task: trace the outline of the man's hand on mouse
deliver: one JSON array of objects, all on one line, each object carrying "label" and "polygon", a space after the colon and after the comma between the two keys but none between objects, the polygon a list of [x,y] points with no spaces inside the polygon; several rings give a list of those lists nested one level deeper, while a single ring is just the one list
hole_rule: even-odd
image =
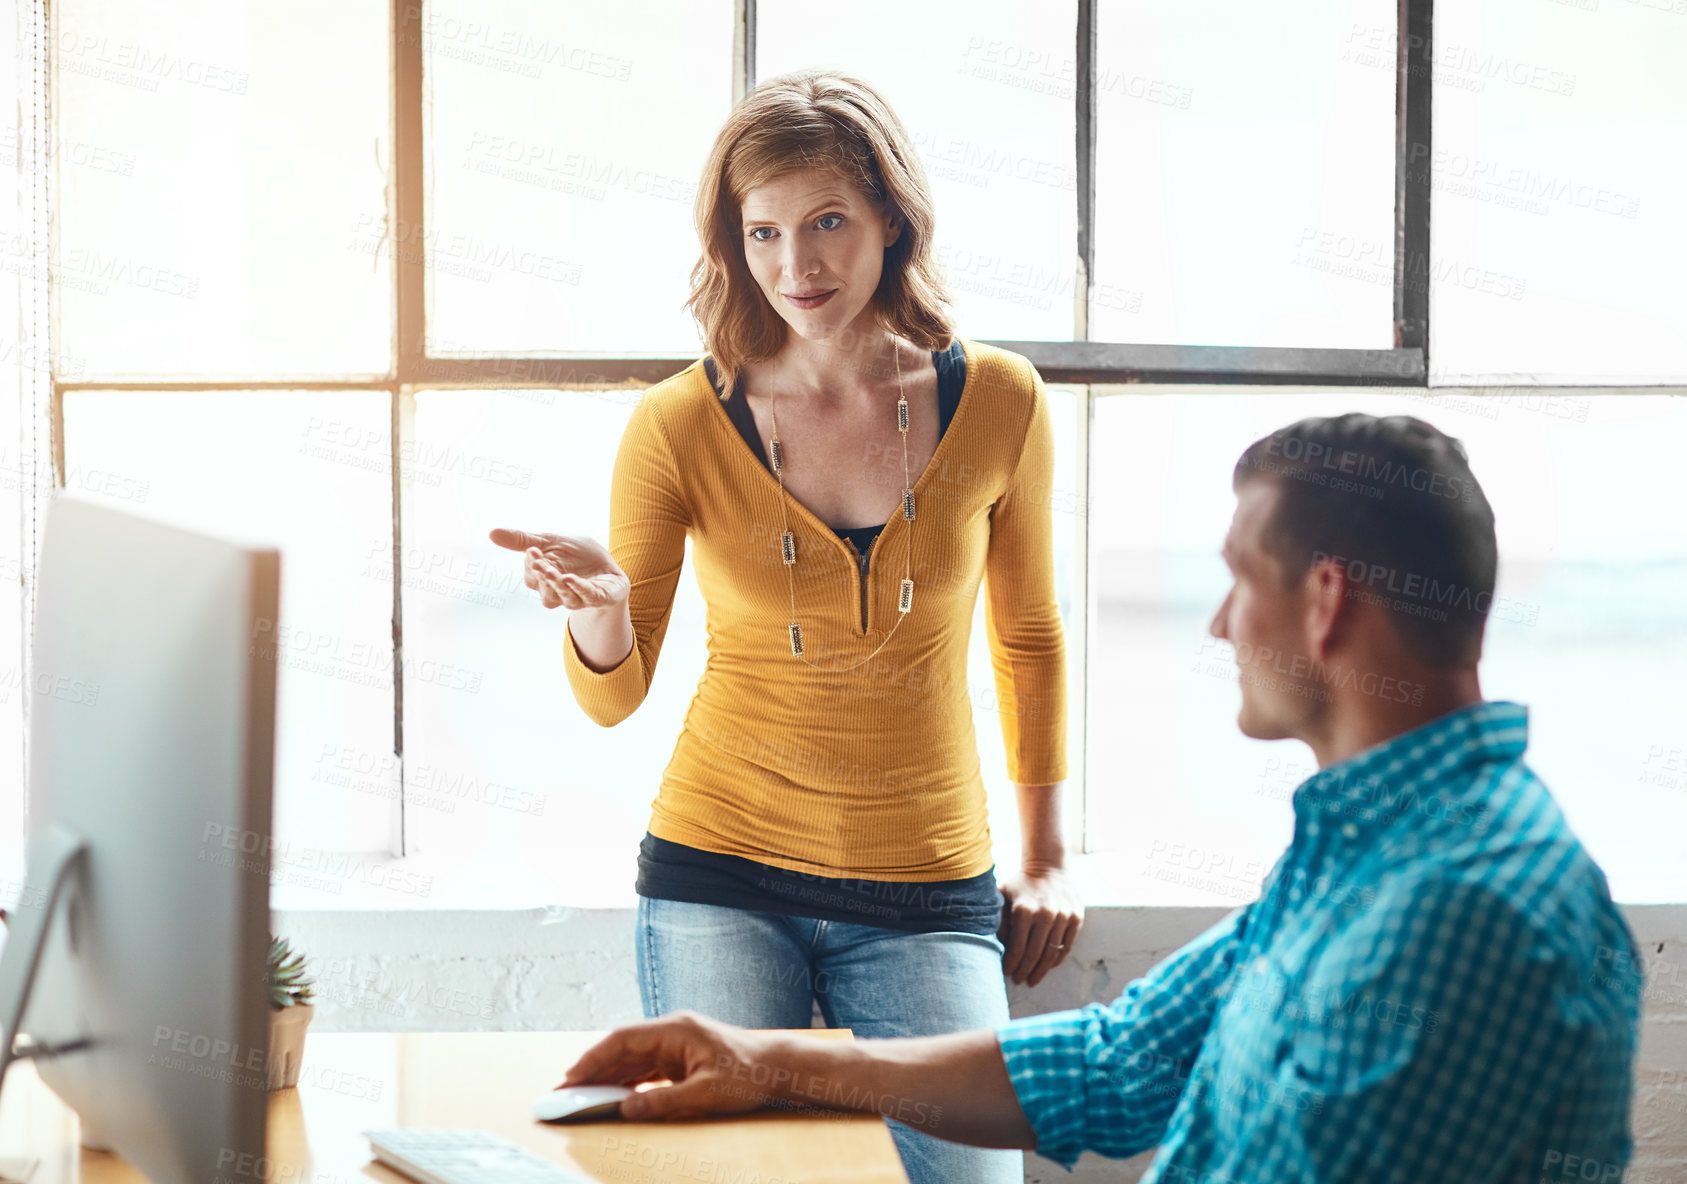
[{"label": "man's hand on mouse", "polygon": [[588,1050],[568,1071],[562,1086],[605,1083],[626,1084],[665,1079],[673,1084],[645,1090],[621,1102],[621,1113],[627,1119],[650,1120],[748,1112],[789,1098],[780,1086],[789,1082],[791,1071],[778,1069],[771,1059],[781,1041],[778,1034],[736,1028],[692,1012],[680,1012],[616,1030]]}]

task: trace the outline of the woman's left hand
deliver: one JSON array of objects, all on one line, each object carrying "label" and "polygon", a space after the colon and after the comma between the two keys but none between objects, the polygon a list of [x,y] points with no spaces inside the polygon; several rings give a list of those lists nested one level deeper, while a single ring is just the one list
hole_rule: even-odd
[{"label": "woman's left hand", "polygon": [[1048,972],[1066,958],[1083,923],[1084,908],[1080,897],[1062,868],[1027,864],[1020,872],[1005,879],[999,887],[1005,902],[998,936],[1006,948],[1003,961],[1004,973],[1013,981],[1036,986]]}]

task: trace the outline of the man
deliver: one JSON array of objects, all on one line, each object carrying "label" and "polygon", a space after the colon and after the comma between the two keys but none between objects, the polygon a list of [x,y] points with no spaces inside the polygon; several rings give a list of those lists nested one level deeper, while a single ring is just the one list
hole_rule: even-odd
[{"label": "man", "polygon": [[1600,872],[1568,829],[1550,795],[1523,762],[1527,713],[1517,704],[1482,701],[1476,669],[1497,566],[1493,515],[1458,443],[1417,419],[1356,414],[1298,422],[1250,445],[1234,469],[1237,508],[1222,550],[1234,582],[1211,623],[1212,635],[1235,646],[1242,697],[1239,726],[1248,737],[1305,741],[1321,768],[1294,792],[1295,835],[1254,902],[1172,955],[1108,1004],[1011,1021],[996,1031],[833,1045],[798,1036],[740,1030],[693,1015],[673,1016],[614,1032],[570,1069],[567,1082],[670,1080],[624,1103],[629,1117],[648,1118],[786,1105],[877,1111],[957,1142],[1034,1149],[1068,1166],[1086,1149],[1117,1157],[1159,1147],[1147,1180],[1211,1184],[1247,1181],[1540,1181],[1597,1164],[1596,1179],[1618,1180],[1629,1155],[1628,1110],[1640,1004],[1634,945]]}]

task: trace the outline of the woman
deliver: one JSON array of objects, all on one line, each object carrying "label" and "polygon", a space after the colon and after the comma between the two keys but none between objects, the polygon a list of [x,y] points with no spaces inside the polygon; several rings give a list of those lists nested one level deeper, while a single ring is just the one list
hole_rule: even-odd
[{"label": "woman", "polygon": [[[689,304],[704,330],[709,356],[646,392],[631,416],[616,459],[608,550],[588,540],[499,530],[493,540],[526,552],[526,579],[548,606],[570,609],[564,659],[576,700],[601,725],[619,723],[644,699],[663,639],[688,537],[708,616],[709,656],[640,844],[637,962],[647,1017],[686,1007],[748,1027],[809,1027],[816,1003],[827,1023],[866,1036],[933,1034],[995,1025],[1008,1018],[1002,971],[1033,984],[1064,958],[1083,911],[1063,872],[1058,795],[1065,772],[1064,646],[1053,590],[1049,491],[1054,449],[1045,392],[1033,367],[1019,355],[953,338],[932,245],[933,209],[923,172],[902,124],[870,86],[849,76],[808,71],[767,81],[738,103],[714,145],[696,201],[701,250]],[[1011,776],[1016,781],[1025,840],[1022,871],[996,885],[965,662],[980,581],[988,580],[989,636]],[[951,1145],[891,1122],[912,1181],[1020,1181],[1019,1155]]]}]

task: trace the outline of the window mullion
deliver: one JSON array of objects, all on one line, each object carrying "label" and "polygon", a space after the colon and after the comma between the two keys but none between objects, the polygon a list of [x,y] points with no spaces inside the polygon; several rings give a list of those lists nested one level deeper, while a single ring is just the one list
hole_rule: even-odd
[{"label": "window mullion", "polygon": [[1093,221],[1095,205],[1096,98],[1095,87],[1096,40],[1096,0],[1077,0],[1075,88],[1074,89],[1076,140],[1077,261],[1075,323],[1074,340],[1090,341],[1089,315],[1089,293],[1094,273],[1094,248]]},{"label": "window mullion", "polygon": [[735,0],[733,100],[736,105],[756,84],[756,61],[757,7],[756,0]]},{"label": "window mullion", "polygon": [[404,644],[402,588],[403,584],[402,537],[403,494],[409,479],[402,458],[413,454],[415,398],[407,389],[395,384],[390,388],[392,507],[392,604],[391,633],[394,706],[393,725],[394,784],[389,822],[389,853],[395,856],[406,856],[411,846],[406,828],[405,791],[404,696],[406,669]]},{"label": "window mullion", "polygon": [[1088,658],[1093,612],[1092,580],[1090,574],[1090,511],[1091,507],[1090,448],[1093,396],[1092,386],[1084,385],[1080,389],[1076,419],[1074,517],[1072,612],[1073,635],[1067,645],[1068,660],[1077,667],[1067,678],[1074,691],[1069,709],[1076,722],[1076,740],[1068,754],[1069,779],[1072,784],[1077,838],[1075,851],[1089,851],[1088,740],[1089,731]]},{"label": "window mullion", "polygon": [[423,30],[421,5],[408,0],[394,0],[392,8],[392,132],[394,148],[388,239],[393,248],[394,364],[395,380],[391,387],[392,562],[393,744],[396,780],[389,841],[391,853],[402,857],[409,849],[405,827],[404,686],[402,528],[405,445],[414,428],[414,400],[403,384],[424,371],[426,353],[425,216]]},{"label": "window mullion", "polygon": [[1396,53],[1397,63],[1397,142],[1395,230],[1394,318],[1396,347],[1417,349],[1424,355],[1424,370],[1428,369],[1429,327],[1429,227],[1431,191],[1431,66],[1432,0],[1400,0]]},{"label": "window mullion", "polygon": [[398,383],[418,381],[426,354],[425,217],[423,27],[421,6],[410,0],[394,0],[392,12],[393,126],[393,197],[389,212],[388,240],[393,252],[395,349],[394,357]]}]

